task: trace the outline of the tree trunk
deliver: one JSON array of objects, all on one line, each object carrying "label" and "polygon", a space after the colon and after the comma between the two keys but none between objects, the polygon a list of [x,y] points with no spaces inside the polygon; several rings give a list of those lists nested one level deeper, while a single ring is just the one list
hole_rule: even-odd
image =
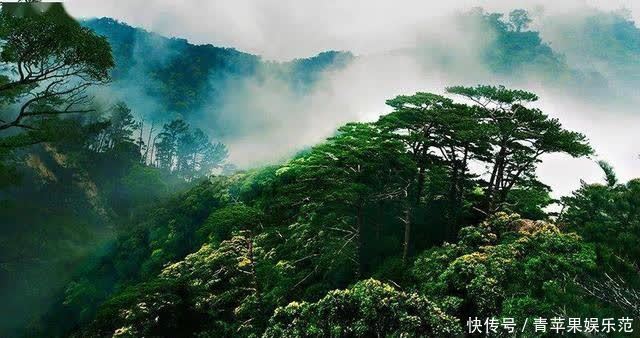
[{"label": "tree trunk", "polygon": [[486,199],[486,203],[488,208],[487,212],[492,213],[494,210],[495,204],[495,200],[494,196],[499,185],[502,180],[503,168],[504,170],[506,152],[507,150],[505,146],[501,146],[500,150],[496,157],[494,166],[492,172],[491,178],[489,184]]},{"label": "tree trunk", "polygon": [[425,172],[426,170],[424,166],[420,166],[417,179],[417,186],[415,198],[414,202],[416,206],[419,205],[421,196],[422,196],[422,192],[424,188],[425,178]]},{"label": "tree trunk", "polygon": [[254,248],[253,237],[250,233],[247,239],[247,252],[248,258],[250,261],[250,266],[252,277],[252,281],[254,285],[255,291],[257,294],[259,285],[258,283],[256,270],[255,265],[256,267],[254,256]]},{"label": "tree trunk", "polygon": [[404,235],[403,248],[402,261],[403,265],[406,265],[408,259],[410,246],[411,242],[411,206],[408,202],[404,212]]},{"label": "tree trunk", "polygon": [[411,237],[412,225],[412,209],[420,204],[420,201],[424,187],[425,179],[425,174],[426,170],[424,166],[421,166],[418,171],[417,184],[415,194],[415,196],[411,196],[410,192],[406,190],[407,200],[406,205],[404,213],[404,232],[403,249],[402,260],[403,264],[406,264],[410,253],[411,243],[412,235]]},{"label": "tree trunk", "polygon": [[451,180],[449,187],[448,197],[449,203],[449,217],[445,236],[447,240],[451,240],[455,238],[456,230],[455,232],[456,225],[458,221],[459,207],[458,199],[459,181],[459,172],[458,165],[454,163],[452,167]]},{"label": "tree trunk", "polygon": [[363,230],[364,225],[363,224],[363,208],[361,204],[358,204],[356,211],[356,223],[357,235],[356,233],[357,241],[356,257],[357,265],[357,275],[360,279],[363,275],[364,271],[364,262],[363,253],[364,249]]},{"label": "tree trunk", "polygon": [[138,142],[138,151],[140,158],[140,162],[143,163],[145,162],[142,159],[143,141],[143,135],[144,121],[143,119],[140,123],[139,135]]},{"label": "tree trunk", "polygon": [[463,201],[465,194],[465,186],[464,186],[467,169],[468,153],[468,148],[465,148],[461,162],[456,162],[453,166],[452,180],[450,194],[450,216],[448,232],[449,230],[448,238],[454,240],[456,237],[460,227],[461,217],[461,213],[463,205]]}]

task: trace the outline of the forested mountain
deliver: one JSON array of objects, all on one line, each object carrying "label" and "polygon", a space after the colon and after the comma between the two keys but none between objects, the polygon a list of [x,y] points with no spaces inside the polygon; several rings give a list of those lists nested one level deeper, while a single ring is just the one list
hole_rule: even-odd
[{"label": "forested mountain", "polygon": [[[62,4],[3,4],[0,13],[0,106],[0,282],[1,336],[70,337],[348,337],[403,336],[452,337],[469,333],[468,318],[515,318],[519,323],[536,318],[628,318],[607,334],[624,336],[639,328],[640,184],[637,178],[622,183],[611,166],[602,161],[603,183],[583,183],[575,193],[555,201],[536,171],[548,154],[589,159],[596,151],[585,134],[572,130],[537,106],[540,97],[531,91],[496,85],[453,85],[438,92],[395,93],[374,121],[344,123],[322,141],[297,153],[278,163],[246,170],[230,164],[226,138],[245,131],[225,123],[228,113],[257,118],[256,105],[236,104],[269,87],[293,97],[313,97],[302,104],[323,104],[313,93],[318,88],[326,90],[326,79],[372,56],[354,56],[347,52],[326,52],[310,58],[278,63],[228,48],[191,44],[185,40],[165,37],[106,18],[78,22],[66,14]],[[474,10],[456,17],[462,26],[492,37],[479,46],[479,63],[489,77],[512,83],[533,77],[568,95],[619,86],[611,77],[634,83],[634,41],[640,36],[634,24],[619,14],[597,14],[576,29],[594,45],[566,45],[562,53],[530,28],[529,13],[517,9],[507,15]],[[427,44],[394,53],[412,55],[447,73],[462,72],[450,49],[429,52],[434,45]],[[569,61],[581,53],[584,63],[625,59],[613,73]],[[617,41],[616,49],[603,53],[593,46]],[[527,336],[545,336],[528,327]],[[551,213],[550,204],[562,206]]]},{"label": "forested mountain", "polygon": [[611,12],[604,12],[590,11],[573,20],[553,20],[549,19],[544,23],[550,25],[545,30],[545,38],[551,42],[556,50],[567,56],[567,62],[583,67],[590,66],[596,71],[605,72],[613,71],[617,78],[623,79],[637,76],[637,64],[640,53],[640,30],[631,17],[631,13],[623,11]]},{"label": "forested mountain", "polygon": [[[284,62],[264,61],[259,56],[246,53],[230,48],[222,48],[209,45],[194,45],[183,39],[164,37],[140,28],[135,28],[109,18],[82,21],[84,26],[105,37],[112,47],[115,64],[112,74],[112,86],[116,95],[136,108],[138,101],[145,107],[138,113],[162,120],[179,115],[188,120],[206,109],[207,121],[215,122],[226,97],[231,95],[230,91],[237,90],[237,83],[248,80],[255,82],[271,82],[282,81],[297,95],[306,95],[326,72],[343,69],[358,59],[348,52],[325,52],[313,57]],[[527,19],[516,28],[512,22],[498,13],[489,13],[476,9],[458,17],[459,24],[463,29],[476,30],[488,37],[489,42],[481,47],[481,60],[492,73],[507,78],[522,76],[522,71],[532,75],[569,81],[578,84],[576,70],[566,64],[563,57],[540,38],[539,32],[529,30]],[[456,72],[457,63],[449,64],[443,54],[438,66]],[[233,132],[225,129],[224,125],[208,127],[221,134]],[[419,50],[433,47],[428,44],[415,47]],[[357,58],[364,59],[377,55],[364,55]],[[416,51],[412,49],[412,56]]]},{"label": "forested mountain", "polygon": [[[160,120],[178,114],[188,119],[206,107],[208,114],[216,115],[224,98],[234,89],[233,84],[244,80],[257,81],[271,81],[275,79],[283,81],[302,96],[319,78],[323,72],[344,67],[354,58],[349,52],[327,51],[313,57],[283,62],[264,61],[258,56],[238,51],[232,48],[222,48],[209,45],[194,45],[183,39],[167,38],[139,28],[134,28],[109,18],[86,20],[83,25],[106,37],[113,49],[115,64],[113,72],[113,85],[117,91],[126,88],[136,88],[133,93],[122,93],[124,100],[128,101],[129,96],[140,95],[146,96],[153,101],[153,107],[160,107],[160,111],[144,111],[139,113],[158,114]],[[224,133],[223,127],[212,129]],[[138,102],[139,98],[130,98],[134,102]],[[209,116],[213,122],[216,116]]]},{"label": "forested mountain", "polygon": [[[2,173],[1,207],[4,214],[1,239],[3,296],[7,309],[13,307],[15,315],[3,318],[4,325],[27,321],[34,307],[46,308],[52,300],[52,292],[58,292],[68,281],[69,275],[88,257],[101,254],[120,229],[137,217],[145,217],[141,210],[187,187],[209,173],[212,167],[222,173],[234,168],[225,161],[228,154],[225,144],[209,141],[209,135],[182,120],[205,105],[212,104],[211,92],[222,91],[225,78],[253,78],[261,73],[277,74],[299,90],[311,85],[322,69],[347,63],[351,56],[347,53],[328,52],[309,59],[297,60],[284,64],[262,62],[258,57],[230,49],[192,45],[183,40],[166,38],[107,19],[101,19],[82,23],[106,37],[112,47],[114,67],[110,71],[110,82],[115,90],[122,90],[126,95],[94,100],[84,116],[74,116],[64,121],[45,120],[47,130],[38,131],[27,129],[27,133],[3,139],[4,163],[8,165]],[[146,102],[155,101],[147,107],[164,107],[159,111],[149,110],[137,100],[141,96],[149,96]],[[103,86],[91,95],[102,96],[110,91]],[[54,133],[59,127],[66,131],[63,136]],[[175,57],[163,59],[162,53],[172,53]],[[82,86],[82,94],[96,89]],[[116,98],[134,98],[129,103]],[[39,282],[45,278],[49,279],[45,286]],[[125,90],[132,83],[136,90]],[[209,81],[215,75],[219,83]],[[129,106],[146,109],[134,111]],[[32,31],[24,31],[25,36],[32,35]],[[44,90],[37,95],[49,95]]]},{"label": "forested mountain", "polygon": [[[526,318],[555,316],[561,308],[567,317],[609,317],[638,316],[633,298],[638,288],[637,258],[632,249],[638,242],[637,180],[619,184],[611,168],[602,162],[607,184],[587,184],[564,201],[566,208],[554,224],[543,208],[549,203],[548,188],[534,176],[542,154],[559,152],[581,157],[593,153],[583,135],[564,129],[558,121],[529,106],[538,96],[528,92],[488,86],[447,88],[448,93],[479,103],[469,104],[426,92],[387,100],[393,111],[373,123],[350,123],[340,128],[335,136],[283,164],[227,176],[215,176],[161,206],[147,219],[124,232],[107,253],[68,285],[63,303],[38,324],[54,336],[71,330],[78,336],[332,336],[408,335],[443,337],[464,333],[467,317]],[[470,169],[470,161],[480,161],[490,168],[488,176]],[[80,318],[80,325],[64,322],[63,318]],[[617,289],[612,295],[598,291],[608,287]],[[605,235],[614,229],[620,236],[615,238]]]}]

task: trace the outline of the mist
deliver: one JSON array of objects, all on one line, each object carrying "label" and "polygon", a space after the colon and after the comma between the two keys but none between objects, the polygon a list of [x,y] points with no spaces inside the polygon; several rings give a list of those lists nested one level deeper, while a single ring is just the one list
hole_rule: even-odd
[{"label": "mist", "polygon": [[[278,75],[263,72],[252,77],[226,79],[222,89],[204,100],[212,103],[190,114],[188,121],[209,132],[212,138],[222,140],[230,149],[230,161],[244,169],[283,161],[296,152],[319,142],[333,133],[338,126],[350,121],[373,121],[389,110],[384,101],[400,94],[411,94],[417,91],[443,93],[446,86],[486,84],[501,85],[533,91],[542,98],[536,105],[551,116],[558,118],[566,128],[585,133],[598,154],[592,159],[574,159],[556,155],[547,156],[538,170],[541,180],[553,187],[555,197],[567,194],[579,187],[580,179],[590,182],[600,181],[602,174],[594,160],[609,160],[624,181],[637,175],[639,138],[633,130],[640,120],[634,86],[640,82],[637,72],[622,79],[612,59],[595,60],[584,57],[568,32],[577,32],[589,17],[617,11],[623,6],[630,8],[629,20],[638,16],[634,3],[570,1],[559,4],[543,1],[537,4],[491,1],[481,4],[469,1],[461,1],[445,7],[409,1],[391,4],[374,2],[371,6],[355,3],[343,4],[324,2],[300,6],[290,2],[279,3],[240,1],[233,5],[214,4],[182,5],[169,11],[165,2],[155,1],[138,10],[104,4],[92,9],[87,6],[91,1],[81,3],[70,1],[67,6],[72,14],[86,16],[96,13],[113,16],[169,36],[181,35],[196,43],[211,43],[261,55],[265,59],[286,60],[296,57],[307,57],[321,51],[342,50],[354,52],[356,56],[346,67],[329,68],[304,94]],[[475,5],[484,5],[487,12],[498,11],[505,12],[522,7],[528,9],[533,20],[530,30],[539,31],[543,42],[565,60],[568,71],[579,75],[569,80],[535,65],[521,68],[515,73],[502,74],[489,67],[482,56],[496,39],[494,32],[483,24],[460,20]],[[134,81],[126,81],[111,88],[114,97],[138,97],[130,103],[143,117],[148,110],[163,109],[141,94]],[[172,56],[139,54],[141,61]],[[356,8],[368,8],[349,20]],[[210,81],[219,81],[214,74]],[[130,74],[132,80],[140,75]],[[153,50],[163,50],[156,45]]]},{"label": "mist", "polygon": [[614,166],[623,180],[637,176],[639,139],[635,131],[640,121],[640,115],[636,114],[637,99],[620,94],[634,90],[609,77],[605,78],[610,90],[586,85],[581,88],[570,87],[536,73],[535,69],[512,76],[496,76],[480,59],[479,54],[490,42],[491,33],[475,27],[471,30],[461,31],[461,27],[441,26],[454,20],[443,20],[437,23],[441,29],[434,34],[425,34],[415,43],[421,48],[360,56],[344,69],[327,72],[311,93],[302,97],[296,96],[286,84],[271,80],[260,84],[253,82],[246,83],[241,90],[233,90],[234,94],[225,98],[225,108],[220,115],[224,119],[215,124],[226,129],[239,131],[239,136],[223,139],[231,148],[231,161],[244,168],[281,161],[301,149],[312,145],[331,135],[336,127],[349,121],[373,121],[389,110],[384,101],[399,94],[411,94],[417,91],[443,93],[445,87],[451,85],[502,84],[535,92],[542,98],[535,104],[552,117],[559,118],[565,127],[586,134],[596,151],[594,158],[575,159],[560,155],[547,155],[538,171],[542,181],[552,186],[555,198],[566,195],[579,187],[581,179],[590,182],[600,182],[602,174],[595,160],[606,160]]},{"label": "mist", "polygon": [[68,0],[64,3],[71,14],[77,17],[112,17],[166,36],[183,37],[196,44],[209,43],[223,47],[231,47],[262,56],[267,59],[283,61],[313,55],[326,50],[349,50],[359,55],[377,53],[411,46],[419,32],[426,29],[444,30],[432,22],[460,11],[467,11],[474,7],[483,7],[488,11],[507,12],[515,8],[525,8],[535,13],[554,14],[569,14],[588,8],[604,10],[630,9],[636,19],[640,18],[640,4],[632,0],[565,0],[561,1],[545,0],[530,1],[524,0],[507,1],[503,0],[460,0],[444,2],[428,2],[416,0],[383,1],[379,0],[367,1],[363,0],[345,1],[248,0],[203,2],[199,1],[185,1],[178,3],[166,0],[128,1],[126,7],[116,3],[93,0]]}]

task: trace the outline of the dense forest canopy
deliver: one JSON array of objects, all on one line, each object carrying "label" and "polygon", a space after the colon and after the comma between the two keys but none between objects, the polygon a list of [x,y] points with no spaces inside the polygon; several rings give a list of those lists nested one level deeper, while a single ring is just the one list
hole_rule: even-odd
[{"label": "dense forest canopy", "polygon": [[[225,97],[225,81],[241,77],[268,82],[277,76],[299,95],[312,91],[324,73],[343,68],[357,58],[348,53],[329,52],[285,63],[271,62],[231,49],[192,45],[181,39],[168,39],[106,19],[75,22],[60,4],[2,4],[0,12],[0,103],[3,109],[0,118],[0,285],[7,315],[0,319],[0,336],[141,337],[346,337],[401,336],[454,337],[467,333],[470,317],[527,320],[538,318],[627,318],[605,333],[625,336],[638,328],[640,296],[640,178],[622,182],[611,165],[600,160],[604,183],[582,183],[578,190],[558,200],[551,198],[551,188],[537,176],[538,167],[549,153],[588,159],[596,154],[586,135],[568,128],[535,104],[540,98],[531,91],[499,85],[453,85],[438,93],[423,91],[398,95],[385,101],[388,109],[374,121],[343,123],[331,136],[278,164],[241,170],[228,161],[230,152],[222,138],[192,115],[210,100],[203,92]],[[493,72],[510,75],[529,67],[575,76],[565,62],[530,29],[529,12],[517,9],[505,15],[476,10],[465,14],[498,32],[486,59]],[[127,96],[105,99],[109,91],[135,79],[136,90],[156,102],[150,106],[127,102]],[[152,51],[160,45],[176,55],[140,59],[136,48]],[[529,326],[526,336],[546,336]]]}]

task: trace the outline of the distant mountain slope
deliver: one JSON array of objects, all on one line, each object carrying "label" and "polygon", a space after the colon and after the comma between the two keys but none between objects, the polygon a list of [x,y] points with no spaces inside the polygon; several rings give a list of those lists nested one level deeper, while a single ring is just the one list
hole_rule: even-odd
[{"label": "distant mountain slope", "polygon": [[544,25],[541,29],[545,39],[549,40],[558,51],[567,56],[567,62],[586,71],[597,72],[618,83],[618,87],[629,86],[636,87],[640,82],[640,30],[632,19],[630,13],[622,11],[612,12],[604,12],[594,10],[576,14],[574,17],[553,17],[544,20]]},{"label": "distant mountain slope", "polygon": [[[117,66],[113,72],[114,88],[121,89],[135,87],[154,100],[168,113],[176,113],[188,116],[206,105],[215,107],[226,94],[229,82],[248,78],[263,79],[268,76],[276,76],[300,91],[307,89],[318,79],[320,73],[338,67],[345,67],[352,58],[350,53],[329,51],[313,57],[283,63],[265,62],[258,56],[238,51],[232,48],[222,48],[209,45],[194,45],[183,39],[163,37],[157,34],[133,27],[109,18],[85,20],[83,24],[108,39],[112,47]],[[131,99],[136,102],[136,98]]]},{"label": "distant mountain slope", "polygon": [[[113,73],[112,97],[124,100],[140,114],[161,122],[178,114],[188,119],[202,120],[204,114],[210,129],[233,135],[238,125],[226,125],[220,114],[247,114],[247,112],[231,111],[225,107],[230,94],[237,95],[248,82],[271,88],[274,81],[279,86],[285,85],[288,95],[302,96],[312,91],[315,85],[327,72],[341,70],[354,63],[364,60],[372,56],[354,57],[351,53],[330,51],[311,57],[284,62],[265,61],[259,56],[228,48],[216,47],[212,45],[194,45],[184,39],[167,37],[108,18],[85,20],[83,24],[108,39],[112,47],[117,66]],[[595,58],[601,63],[634,66],[636,62],[628,60],[630,55],[636,55],[633,38],[640,41],[640,35],[634,25],[611,13],[587,20],[581,25],[551,25],[557,31],[572,32],[563,36],[580,36],[580,43],[564,39],[552,45],[541,34],[526,27],[515,29],[509,18],[501,14],[476,10],[457,16],[457,29],[470,41],[437,41],[417,42],[416,46],[400,52],[405,53],[420,62],[428,62],[430,67],[458,77],[486,79],[487,74],[499,81],[515,83],[533,80],[550,85],[564,87],[581,94],[608,87],[607,69],[584,66]],[[476,44],[474,55],[459,55],[461,51],[450,44]],[[485,73],[476,77],[464,67],[468,61],[476,62]],[[568,62],[564,54],[583,55],[583,59],[570,58]],[[629,74],[629,68],[616,70],[615,75]],[[607,44],[622,39],[624,43]]]}]

